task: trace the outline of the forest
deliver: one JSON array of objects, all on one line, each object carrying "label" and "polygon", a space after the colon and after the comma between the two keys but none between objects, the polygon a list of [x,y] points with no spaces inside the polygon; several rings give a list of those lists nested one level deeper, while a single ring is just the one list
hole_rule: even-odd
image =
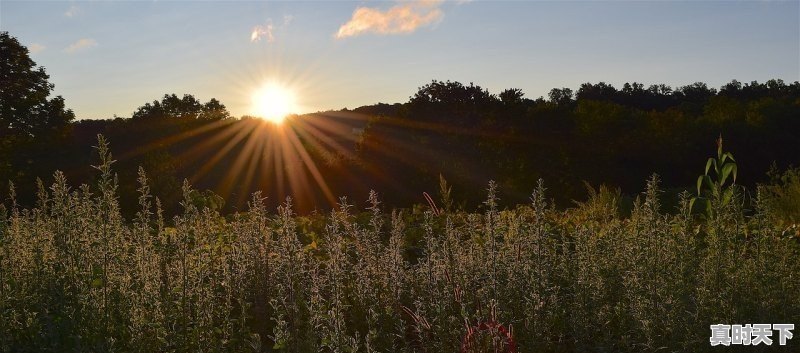
[{"label": "forest", "polygon": [[[503,206],[527,202],[533,185],[541,178],[547,181],[556,205],[563,208],[587,198],[587,185],[594,189],[602,185],[620,192],[629,208],[633,196],[644,189],[643,179],[658,173],[674,206],[679,192],[692,189],[703,159],[710,156],[720,135],[741,166],[739,184],[751,187],[800,164],[797,142],[800,136],[800,83],[777,80],[743,83],[734,80],[716,90],[701,82],[674,88],[661,84],[626,83],[620,89],[605,83],[585,83],[575,89],[554,87],[546,98],[528,99],[521,90],[511,88],[495,94],[477,85],[446,81],[430,81],[403,103],[373,105],[294,116],[278,129],[255,117],[233,117],[216,98],[203,103],[190,94],[168,94],[140,106],[128,117],[111,117],[107,119],[77,120],[60,97],[46,100],[51,88],[44,70],[27,57],[24,47],[16,43],[9,59],[21,69],[4,69],[0,137],[0,190],[7,190],[9,181],[17,187],[20,205],[33,205],[37,177],[50,184],[53,171],[62,170],[73,187],[91,181],[97,134],[105,135],[115,153],[122,212],[130,217],[135,212],[137,168],[141,166],[155,177],[152,187],[169,215],[178,210],[180,184],[186,179],[198,190],[207,190],[225,200],[221,210],[225,214],[242,209],[253,192],[260,190],[276,204],[290,195],[301,213],[329,211],[339,196],[348,196],[364,204],[370,190],[381,192],[392,207],[407,207],[426,202],[422,192],[435,193],[441,177],[451,185],[454,203],[467,209],[479,207],[484,196],[478,187],[493,179],[501,189]],[[280,166],[267,150],[266,146],[284,150]],[[284,138],[293,142],[269,143]]]},{"label": "forest", "polygon": [[773,81],[742,83],[735,80],[717,89],[700,82],[674,88],[660,84],[627,83],[619,88],[602,82],[551,90],[548,96],[529,100],[519,88],[493,93],[477,85],[435,80],[423,85],[404,102],[292,116],[279,126],[248,116],[232,117],[222,102],[169,93],[139,107],[128,117],[78,121],[62,97],[52,97],[47,74],[28,57],[28,50],[7,33],[0,35],[0,352],[323,352],[645,352],[708,351],[710,323],[790,323],[800,316],[800,169],[800,82]]}]

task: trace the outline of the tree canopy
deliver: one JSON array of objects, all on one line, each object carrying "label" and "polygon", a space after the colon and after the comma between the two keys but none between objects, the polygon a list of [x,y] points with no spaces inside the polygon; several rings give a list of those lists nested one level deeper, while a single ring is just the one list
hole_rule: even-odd
[{"label": "tree canopy", "polygon": [[35,136],[61,129],[74,119],[73,111],[65,108],[64,99],[59,96],[48,99],[55,85],[48,82],[49,77],[43,67],[37,67],[36,63],[29,57],[29,50],[7,32],[0,32],[0,136],[16,135],[21,136]]},{"label": "tree canopy", "polygon": [[[735,80],[717,89],[701,82],[675,88],[662,84],[626,83],[619,88],[607,83],[584,83],[578,88],[553,88],[548,96],[529,100],[521,89],[509,88],[495,94],[474,83],[435,80],[419,88],[405,103],[383,104],[297,116],[286,123],[289,130],[298,133],[290,148],[305,150],[301,159],[271,158],[277,137],[258,119],[233,119],[223,103],[213,98],[204,103],[191,94],[166,94],[133,110],[131,117],[71,122],[73,116],[60,97],[48,98],[53,87],[43,68],[37,67],[17,40],[3,32],[1,61],[0,190],[8,190],[8,181],[13,181],[20,195],[36,195],[36,178],[48,179],[54,170],[62,170],[71,181],[91,182],[94,148],[98,133],[107,137],[115,155],[123,211],[136,212],[139,165],[154,177],[150,188],[160,196],[167,213],[179,209],[182,180],[188,180],[199,189],[209,189],[226,200],[226,211],[244,208],[252,193],[258,191],[276,201],[292,195],[300,211],[310,211],[328,205],[319,188],[299,186],[322,175],[332,195],[365,196],[371,188],[382,193],[387,203],[400,208],[420,201],[421,193],[439,190],[440,175],[446,178],[454,199],[469,205],[479,205],[484,195],[482,186],[489,180],[496,180],[508,204],[527,202],[532,187],[542,177],[558,205],[569,205],[585,196],[583,180],[592,185],[608,184],[628,194],[638,192],[647,176],[658,172],[667,188],[687,189],[696,177],[695,161],[702,158],[716,137],[722,134],[741,167],[740,182],[752,185],[764,179],[773,162],[781,169],[800,164],[797,143],[800,137],[800,83],[778,80],[744,83]],[[58,139],[47,131],[64,131]],[[34,201],[18,199],[20,205]],[[317,170],[306,167],[312,162]]]},{"label": "tree canopy", "polygon": [[175,94],[165,94],[161,101],[156,100],[151,103],[147,103],[137,109],[132,115],[133,119],[185,118],[191,118],[205,120],[220,120],[232,117],[224,105],[217,100],[213,98],[206,103],[202,103],[192,95],[185,93],[181,99]]}]

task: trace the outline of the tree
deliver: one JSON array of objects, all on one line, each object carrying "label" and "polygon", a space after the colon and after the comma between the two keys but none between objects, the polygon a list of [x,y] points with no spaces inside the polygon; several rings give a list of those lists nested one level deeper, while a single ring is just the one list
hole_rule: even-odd
[{"label": "tree", "polygon": [[155,101],[146,104],[138,108],[132,115],[132,119],[151,119],[174,118],[188,118],[204,120],[220,120],[230,118],[230,115],[225,106],[214,98],[203,104],[192,95],[186,94],[181,98],[174,94],[165,94],[161,101]]},{"label": "tree", "polygon": [[503,91],[499,94],[499,98],[504,104],[509,105],[518,104],[523,102],[523,98],[524,94],[521,89],[514,88],[510,88]]},{"label": "tree", "polygon": [[572,103],[573,99],[573,91],[569,88],[564,88],[560,89],[556,88],[553,88],[548,95],[550,102],[554,103],[560,106],[566,106]]},{"label": "tree", "polygon": [[700,82],[695,82],[693,84],[681,87],[676,90],[675,93],[677,95],[683,100],[687,102],[694,103],[703,103],[707,102],[710,98],[716,95],[716,90],[708,87],[706,83]]},{"label": "tree", "polygon": [[445,82],[433,80],[431,83],[419,88],[418,92],[410,99],[409,103],[413,104],[428,103],[442,103],[447,105],[468,104],[480,106],[489,104],[496,101],[496,97],[492,96],[487,90],[475,85],[471,82],[469,86],[464,85],[459,82],[453,82],[449,81]]},{"label": "tree", "polygon": [[433,121],[453,125],[464,125],[471,126],[480,121],[487,112],[496,107],[499,101],[497,97],[491,94],[485,89],[472,83],[467,86],[459,82],[447,81],[432,81],[431,83],[419,88],[418,92],[410,98],[407,107],[406,118],[422,121]]},{"label": "tree", "polygon": [[611,85],[604,82],[600,82],[596,84],[586,83],[582,84],[578,90],[576,96],[577,100],[600,100],[613,101],[616,96],[618,92],[616,88]]},{"label": "tree", "polygon": [[36,137],[49,132],[58,131],[68,125],[74,118],[73,111],[65,109],[64,100],[61,96],[47,99],[55,85],[48,82],[49,77],[43,67],[37,67],[35,62],[29,56],[29,51],[7,32],[0,32],[0,137],[15,135],[19,136]]},{"label": "tree", "polygon": [[209,120],[219,120],[231,118],[231,115],[223,104],[214,98],[212,98],[202,106],[200,114],[198,115],[198,119]]}]

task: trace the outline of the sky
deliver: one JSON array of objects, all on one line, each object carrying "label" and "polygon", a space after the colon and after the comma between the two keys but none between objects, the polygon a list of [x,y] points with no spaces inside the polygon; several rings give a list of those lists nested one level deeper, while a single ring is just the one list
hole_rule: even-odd
[{"label": "sky", "polygon": [[29,49],[33,60],[45,68],[55,86],[53,94],[62,96],[79,119],[128,117],[140,106],[169,94],[191,94],[203,102],[216,97],[236,116],[252,114],[251,94],[269,82],[290,88],[296,94],[296,114],[374,104],[406,102],[420,87],[434,80],[473,82],[496,94],[507,88],[520,88],[529,99],[544,96],[554,87],[577,88],[581,83],[605,81],[619,87],[625,82],[664,83],[676,87],[702,81],[716,88],[734,79],[744,82],[776,78],[791,82],[800,80],[800,1],[358,1],[100,1],[0,1],[0,31],[7,31]]}]

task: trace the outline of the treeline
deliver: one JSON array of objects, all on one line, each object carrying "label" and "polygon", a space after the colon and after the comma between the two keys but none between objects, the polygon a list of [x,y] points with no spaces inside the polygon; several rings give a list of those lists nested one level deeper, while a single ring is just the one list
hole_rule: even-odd
[{"label": "treeline", "polygon": [[[703,168],[696,162],[711,155],[716,137],[723,135],[727,146],[739,159],[742,174],[740,180],[750,185],[763,180],[773,163],[780,169],[797,164],[800,158],[797,142],[800,137],[800,84],[773,80],[743,84],[735,80],[717,90],[700,83],[673,89],[665,85],[645,86],[639,83],[627,83],[620,89],[605,83],[586,83],[575,91],[568,88],[552,89],[547,98],[526,99],[519,89],[509,89],[494,95],[477,85],[435,81],[424,86],[397,111],[397,117],[373,118],[360,145],[363,158],[368,165],[381,164],[387,175],[407,175],[400,180],[415,181],[411,190],[431,190],[440,172],[463,193],[490,179],[497,180],[509,201],[524,201],[538,178],[544,178],[554,187],[556,200],[563,204],[585,197],[584,181],[595,186],[604,183],[631,194],[642,190],[641,182],[654,172],[661,175],[668,189],[689,187]],[[463,195],[472,203],[478,202],[479,195]]]},{"label": "treeline", "polygon": [[21,206],[34,205],[38,177],[50,185],[53,171],[61,169],[75,186],[92,181],[97,134],[103,134],[109,140],[116,159],[115,168],[123,212],[130,216],[136,207],[136,172],[141,165],[153,178],[151,186],[169,215],[178,209],[180,186],[185,178],[204,193],[197,193],[198,202],[215,204],[226,212],[241,210],[252,193],[259,190],[276,203],[292,195],[300,212],[329,209],[342,194],[363,201],[371,188],[380,192],[391,206],[404,207],[425,202],[422,192],[434,194],[445,181],[456,206],[480,207],[486,182],[495,179],[501,191],[501,202],[509,205],[527,201],[533,186],[540,177],[550,185],[551,196],[561,208],[586,198],[586,184],[594,188],[603,184],[624,194],[637,194],[650,174],[660,174],[668,196],[690,188],[703,169],[702,161],[713,153],[715,140],[721,134],[740,165],[739,182],[749,186],[766,180],[771,167],[781,170],[800,163],[800,82],[775,81],[742,83],[734,80],[716,90],[701,82],[681,87],[627,83],[620,89],[606,83],[585,83],[575,90],[555,87],[546,98],[528,99],[520,89],[508,89],[495,94],[477,85],[437,81],[422,86],[406,103],[376,105],[290,117],[281,127],[250,117],[234,118],[222,103],[213,98],[205,103],[190,95],[168,94],[135,110],[130,117],[77,121],[61,97],[48,98],[53,87],[43,69],[30,60],[27,50],[5,32],[0,33],[3,73],[0,103],[0,191],[14,184]]},{"label": "treeline", "polygon": [[771,165],[781,169],[800,163],[797,142],[800,137],[800,84],[774,80],[744,84],[734,81],[717,90],[700,83],[674,89],[664,85],[625,84],[621,90],[604,83],[584,84],[574,92],[568,88],[552,89],[548,98],[526,99],[519,89],[509,89],[494,95],[477,85],[435,81],[420,88],[405,104],[386,104],[292,117],[280,128],[250,117],[232,118],[224,105],[213,99],[204,103],[191,96],[165,95],[161,100],[143,105],[128,118],[78,121],[68,124],[58,137],[34,138],[6,147],[11,165],[0,177],[14,182],[22,195],[35,195],[35,177],[46,178],[56,169],[65,171],[69,180],[81,183],[91,181],[93,157],[92,150],[98,134],[108,137],[116,156],[123,210],[134,210],[137,168],[141,166],[155,177],[152,186],[169,212],[177,209],[182,181],[187,179],[200,189],[209,189],[227,201],[226,211],[240,210],[253,191],[261,190],[274,201],[293,195],[303,212],[328,209],[332,196],[348,195],[363,200],[370,189],[381,190],[390,204],[403,207],[425,201],[421,193],[439,191],[440,176],[450,184],[456,203],[471,208],[479,206],[485,182],[496,179],[506,204],[524,203],[537,179],[548,180],[558,205],[566,206],[587,196],[585,182],[594,187],[605,184],[631,194],[641,191],[643,181],[652,173],[660,174],[667,189],[688,189],[703,169],[702,161],[713,152],[715,138],[721,134],[740,165],[740,182],[751,185],[765,180]]}]

